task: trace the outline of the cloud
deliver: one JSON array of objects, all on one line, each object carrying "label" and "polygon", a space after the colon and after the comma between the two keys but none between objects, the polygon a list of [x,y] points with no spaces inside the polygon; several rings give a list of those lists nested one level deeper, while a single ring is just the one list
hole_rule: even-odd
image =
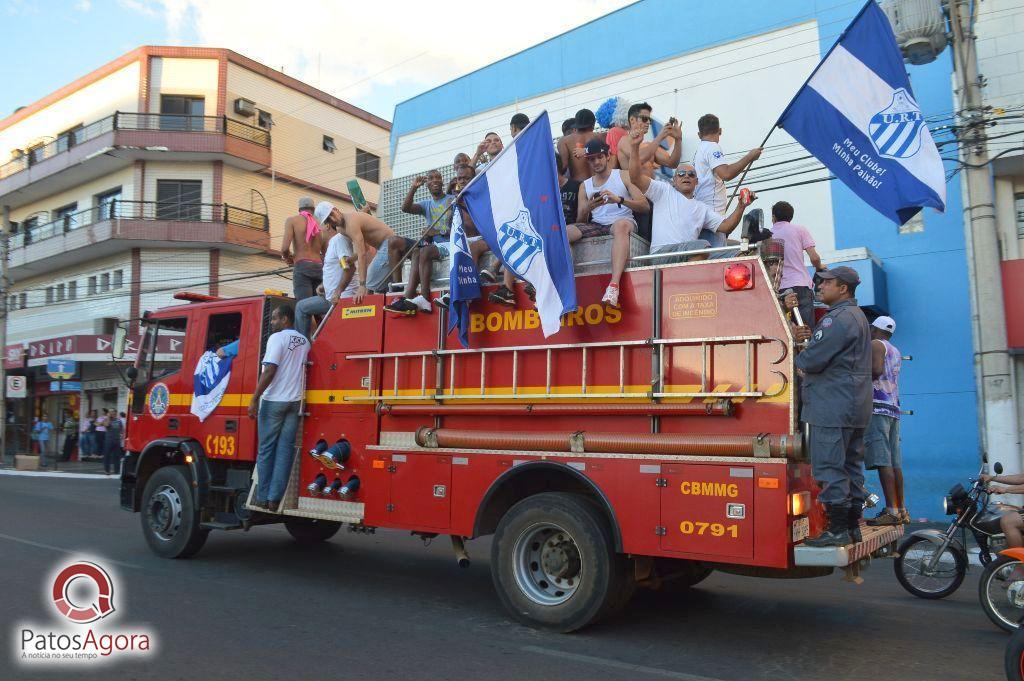
[{"label": "cloud", "polygon": [[75,9],[80,12],[87,13],[92,9],[92,5],[91,0],[78,0],[75,4]]},{"label": "cloud", "polygon": [[[180,42],[184,36],[194,36],[200,45],[230,48],[274,68],[284,67],[285,72],[355,104],[380,87],[396,90],[395,101],[407,98],[631,3],[627,0],[522,0],[505,4],[460,1],[443,3],[406,0],[379,2],[375,7],[361,2],[322,2],[314,0],[155,0],[159,4],[133,0],[119,0],[121,4],[144,13],[158,6],[164,16],[172,42]],[[621,49],[616,45],[608,45],[609,50]]]}]

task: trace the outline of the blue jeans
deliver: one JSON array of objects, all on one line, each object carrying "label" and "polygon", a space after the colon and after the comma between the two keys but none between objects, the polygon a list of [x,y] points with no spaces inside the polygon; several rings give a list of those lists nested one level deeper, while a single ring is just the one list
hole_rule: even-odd
[{"label": "blue jeans", "polygon": [[258,474],[257,501],[279,502],[283,497],[289,478],[295,450],[295,442],[299,421],[299,412],[300,402],[278,402],[263,400],[258,411],[258,426],[259,444],[256,464]]},{"label": "blue jeans", "polygon": [[295,327],[297,331],[308,339],[310,335],[311,316],[315,315],[321,317],[327,314],[330,308],[330,302],[323,296],[317,295],[306,299],[300,300],[295,307],[296,319]]}]

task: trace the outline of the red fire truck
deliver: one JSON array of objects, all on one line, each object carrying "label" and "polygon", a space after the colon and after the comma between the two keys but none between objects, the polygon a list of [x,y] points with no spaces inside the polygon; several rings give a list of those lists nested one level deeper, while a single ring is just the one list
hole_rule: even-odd
[{"label": "red fire truck", "polygon": [[[194,302],[145,314],[121,480],[121,505],[141,515],[142,532],[154,552],[169,558],[187,557],[199,551],[211,530],[232,530],[279,522],[300,542],[326,541],[344,525],[355,531],[404,530],[424,538],[449,535],[460,563],[469,564],[463,540],[493,534],[490,563],[497,594],[512,615],[529,624],[564,632],[579,629],[623,607],[637,587],[688,588],[715,570],[768,577],[812,577],[843,569],[852,580],[871,557],[891,551],[903,528],[864,528],[864,542],[828,550],[803,546],[801,541],[822,531],[823,515],[799,424],[794,383],[794,342],[763,261],[755,254],[725,259],[628,269],[622,281],[621,310],[598,304],[608,275],[577,276],[578,308],[548,342],[541,333],[539,316],[520,289],[515,309],[482,301],[473,304],[468,350],[446,331],[445,312],[397,318],[384,314],[385,296],[370,296],[358,305],[343,300],[321,323],[310,348],[300,432],[289,488],[277,514],[251,505],[258,432],[245,412],[257,380],[272,309],[289,299],[275,295],[230,299],[183,295]],[[241,339],[227,388],[217,408],[203,421],[191,413],[194,368],[203,353],[233,339]],[[166,335],[181,341],[181,357],[169,368],[154,351]]]}]

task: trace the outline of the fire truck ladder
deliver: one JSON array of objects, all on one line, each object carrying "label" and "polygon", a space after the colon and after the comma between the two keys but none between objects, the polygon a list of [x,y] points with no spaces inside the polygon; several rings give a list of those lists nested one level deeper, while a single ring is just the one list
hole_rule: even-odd
[{"label": "fire truck ladder", "polygon": [[[780,388],[771,394],[756,387],[754,375],[757,358],[757,348],[762,344],[777,342],[781,347],[781,355],[770,364],[777,365],[785,359],[788,350],[781,339],[757,335],[662,339],[469,349],[434,350],[394,353],[355,354],[345,356],[349,360],[366,360],[368,364],[367,394],[344,397],[349,402],[370,402],[475,400],[618,399],[638,399],[706,398],[714,399],[774,397],[786,390],[787,378],[782,371],[772,370],[779,378]],[[701,347],[700,388],[692,391],[665,391],[665,350],[675,347]],[[742,389],[733,391],[714,391],[709,389],[709,367],[716,347],[739,344],[745,347],[745,377]],[[594,349],[618,348],[618,387],[612,392],[595,392],[588,384],[588,358]],[[628,392],[626,383],[627,351],[646,348],[654,355],[648,392]],[[567,393],[553,389],[552,382],[555,354],[563,355],[569,352],[580,353],[581,377],[577,392]],[[544,392],[522,392],[519,377],[520,356],[524,354],[544,352],[546,359]],[[487,393],[488,357],[510,355],[512,360],[512,377],[511,394]],[[479,390],[457,392],[455,386],[456,370],[459,360],[479,356]],[[398,377],[403,362],[417,362],[420,366],[420,391],[400,390]],[[388,362],[392,363],[393,383],[390,390],[374,382],[374,370]],[[436,360],[432,385],[428,385],[428,358]],[[447,360],[448,379],[446,384],[444,366]]]}]

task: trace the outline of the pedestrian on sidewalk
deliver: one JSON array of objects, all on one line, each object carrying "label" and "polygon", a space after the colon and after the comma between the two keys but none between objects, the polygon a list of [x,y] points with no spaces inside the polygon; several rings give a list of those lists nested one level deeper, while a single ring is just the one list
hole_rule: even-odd
[{"label": "pedestrian on sidewalk", "polygon": [[41,418],[36,419],[33,428],[33,432],[37,440],[39,453],[39,464],[40,468],[47,468],[46,457],[50,450],[50,443],[53,426],[48,420],[48,416],[44,413]]},{"label": "pedestrian on sidewalk", "polygon": [[118,417],[116,411],[111,410],[104,433],[103,458],[103,463],[104,473],[109,475],[115,472],[119,472],[121,455],[121,438],[123,430],[123,425],[121,421]]},{"label": "pedestrian on sidewalk", "polygon": [[78,442],[78,422],[73,416],[72,412],[67,411],[62,426],[64,437],[61,460],[65,462],[70,461],[71,457]]}]

